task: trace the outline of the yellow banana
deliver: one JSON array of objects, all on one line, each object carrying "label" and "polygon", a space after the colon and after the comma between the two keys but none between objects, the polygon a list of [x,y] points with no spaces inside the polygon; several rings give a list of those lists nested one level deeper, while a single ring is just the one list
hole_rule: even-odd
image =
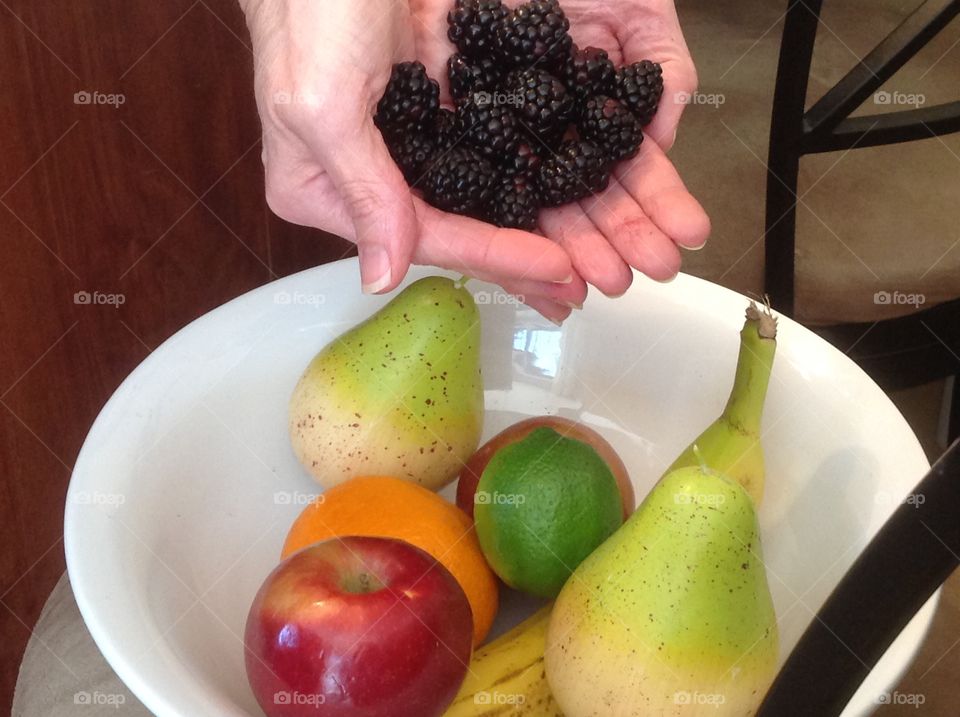
[{"label": "yellow banana", "polygon": [[752,301],[746,312],[746,320],[742,329],[739,355],[733,387],[724,412],[694,440],[666,471],[664,476],[680,468],[698,466],[702,461],[694,454],[693,447],[698,446],[703,461],[713,470],[724,474],[740,483],[758,507],[762,499],[765,479],[765,463],[761,440],[761,417],[776,349],[777,322],[768,309],[760,310]]},{"label": "yellow banana", "polygon": [[544,653],[551,606],[547,606],[492,642],[474,651],[465,682],[443,717],[491,717],[496,716],[563,717],[551,695],[544,671]]}]

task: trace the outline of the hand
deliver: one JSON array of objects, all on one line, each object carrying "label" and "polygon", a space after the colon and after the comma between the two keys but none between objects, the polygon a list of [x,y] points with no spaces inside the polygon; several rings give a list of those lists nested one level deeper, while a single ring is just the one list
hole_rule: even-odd
[{"label": "hand", "polygon": [[357,243],[364,292],[388,292],[402,280],[411,262],[438,266],[499,283],[556,322],[568,316],[572,305],[583,305],[586,283],[573,271],[570,258],[561,246],[546,238],[517,230],[499,229],[479,221],[441,212],[412,195],[371,119],[394,63],[419,56],[414,29],[418,24],[406,3],[375,0],[320,2],[313,0],[241,0],[253,40],[257,101],[263,124],[263,156],[268,206],[283,219],[338,234]]},{"label": "hand", "polygon": [[[606,192],[577,204],[541,211],[539,224],[542,232],[567,250],[579,275],[608,295],[617,296],[626,291],[632,280],[631,266],[657,280],[669,280],[679,271],[681,259],[678,247],[701,248],[710,232],[710,222],[699,203],[690,195],[665,153],[671,147],[685,103],[682,98],[696,90],[696,71],[682,35],[672,0],[561,0],[571,26],[571,36],[580,47],[593,46],[606,50],[616,66],[650,58],[663,66],[664,92],[655,120],[645,129],[647,136],[637,157],[618,166]],[[452,0],[409,0],[416,20],[414,26],[418,55],[432,76],[441,78],[441,101],[450,101],[445,86],[445,62],[451,51],[446,35],[446,14]]]}]

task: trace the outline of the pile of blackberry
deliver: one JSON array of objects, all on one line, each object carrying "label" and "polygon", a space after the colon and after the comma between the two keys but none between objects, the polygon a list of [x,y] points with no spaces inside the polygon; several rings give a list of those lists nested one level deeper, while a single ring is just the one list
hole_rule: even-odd
[{"label": "pile of blackberry", "polygon": [[652,120],[663,90],[661,65],[647,60],[616,69],[605,51],[590,47],[579,49],[571,40],[568,21],[557,0],[531,0],[510,10],[499,0],[457,0],[448,15],[448,36],[457,49],[446,64],[450,91],[455,106],[453,110],[439,106],[439,85],[418,61],[396,64],[374,118],[392,155],[410,186],[421,191],[425,200],[440,209],[485,220],[500,226],[530,230],[536,227],[538,209],[570,203],[605,189],[615,164],[636,155],[643,139],[642,128]]}]

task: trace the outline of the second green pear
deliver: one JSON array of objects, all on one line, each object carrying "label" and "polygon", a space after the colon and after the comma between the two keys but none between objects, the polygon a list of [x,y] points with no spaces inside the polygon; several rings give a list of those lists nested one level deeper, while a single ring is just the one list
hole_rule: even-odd
[{"label": "second green pear", "polygon": [[762,560],[759,530],[753,501],[739,483],[699,466],[678,469],[661,479],[630,519],[576,569],[557,599],[547,634],[546,673],[554,697],[566,717],[606,717],[691,715],[742,716],[754,714],[775,674],[778,656],[777,622]]},{"label": "second green pear", "polygon": [[303,466],[326,488],[360,475],[385,475],[409,480],[435,490],[450,482],[479,444],[483,420],[483,390],[479,364],[480,328],[478,311],[470,292],[446,277],[430,277],[414,282],[369,319],[332,341],[311,361],[291,397],[289,427],[293,448]]}]

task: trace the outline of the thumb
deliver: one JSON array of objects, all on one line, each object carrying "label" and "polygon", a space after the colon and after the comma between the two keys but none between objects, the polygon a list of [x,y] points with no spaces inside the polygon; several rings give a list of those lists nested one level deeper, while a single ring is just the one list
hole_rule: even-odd
[{"label": "thumb", "polygon": [[388,151],[378,130],[370,123],[358,129],[357,136],[338,138],[324,162],[354,227],[361,272],[362,290],[366,293],[382,293],[395,288],[403,279],[410,265],[418,233],[418,223],[410,190]]}]

